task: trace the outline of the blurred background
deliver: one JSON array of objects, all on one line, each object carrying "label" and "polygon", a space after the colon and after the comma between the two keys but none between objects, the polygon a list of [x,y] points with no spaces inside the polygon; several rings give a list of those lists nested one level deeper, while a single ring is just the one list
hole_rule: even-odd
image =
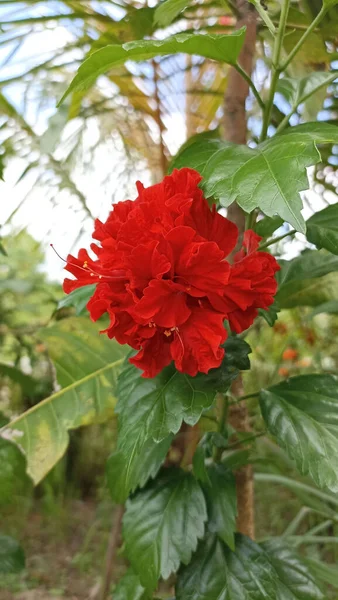
[{"label": "blurred background", "polygon": [[[0,1],[0,176],[0,331],[0,427],[60,388],[46,330],[58,331],[65,321],[80,333],[88,325],[82,307],[62,306],[63,263],[49,247],[52,242],[62,257],[90,243],[94,217],[106,218],[112,203],[135,196],[135,183],[139,178],[146,186],[161,179],[178,148],[192,135],[222,126],[224,93],[227,85],[228,67],[197,57],[166,57],[146,63],[129,63],[98,79],[89,92],[72,94],[58,110],[56,105],[85,56],[104,45],[197,30],[225,33],[233,30],[237,14],[231,1],[182,2],[171,23],[157,22],[155,1],[143,4],[134,0]],[[0,600],[50,600],[54,598],[96,599],[101,579],[113,512],[104,477],[105,462],[116,441],[116,422],[112,419],[70,432],[68,451],[36,489],[26,474],[24,458],[16,447],[0,438],[0,498],[1,532],[19,539],[26,553],[26,569],[19,575],[5,575],[0,582]],[[272,329],[261,319],[247,337],[253,349],[251,372],[244,377],[246,394],[291,375],[317,371],[338,372],[338,281],[335,273],[321,277],[321,299],[303,297],[304,307],[284,309]],[[338,556],[338,516],[324,499],[308,498],[303,490],[278,485],[278,477],[299,478],[284,453],[264,437],[254,443],[253,460],[260,474],[257,490],[257,537],[314,531],[319,536],[313,541],[299,537],[297,542],[314,568],[318,558],[333,564]],[[335,70],[338,66],[337,46],[338,10],[332,10],[295,59],[291,75],[299,78],[313,71]],[[311,190],[303,194],[305,217],[337,200],[338,147],[329,147],[323,152],[324,162],[309,171]],[[321,89],[292,116],[292,124],[308,120],[322,120],[337,124],[338,90],[335,82]],[[321,7],[315,0],[292,3],[285,46],[291,48]],[[258,25],[257,58],[252,78],[264,98],[269,86],[270,35],[263,22]],[[249,143],[255,145],[261,124],[258,106],[250,94],[247,103]],[[277,255],[291,260],[309,245],[299,233],[292,243],[283,241],[274,248]],[[273,118],[275,128],[289,111],[287,91],[282,89],[276,96]],[[280,5],[268,1],[269,13],[277,25]],[[338,586],[336,572],[321,573],[327,583]],[[326,301],[333,302],[328,315],[315,307]],[[252,420],[260,419],[253,403],[250,410]],[[318,515],[329,512],[332,518],[318,520]],[[277,236],[287,231],[286,224],[277,231]],[[123,573],[124,563],[121,555],[119,567]],[[97,336],[97,328],[87,334]]]}]

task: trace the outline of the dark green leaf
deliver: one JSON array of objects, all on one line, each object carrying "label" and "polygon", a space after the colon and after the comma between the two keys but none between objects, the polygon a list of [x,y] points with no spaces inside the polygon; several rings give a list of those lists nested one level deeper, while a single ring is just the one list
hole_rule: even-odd
[{"label": "dark green leaf", "polygon": [[206,506],[204,496],[198,483],[191,474],[172,469],[150,484],[146,489],[139,492],[131,499],[127,500],[126,511],[123,521],[123,535],[126,547],[126,552],[135,572],[139,575],[141,583],[146,589],[154,590],[160,577],[166,579],[178,570],[181,562],[185,564],[189,563],[192,553],[196,549],[198,541],[204,534],[204,524],[207,518]]},{"label": "dark green leaf", "polygon": [[309,241],[317,246],[319,249],[324,248],[333,254],[338,255],[338,202],[313,215],[307,222],[307,231],[306,236]]},{"label": "dark green leaf", "polygon": [[195,377],[190,377],[177,371],[171,366],[167,367],[157,377],[150,379],[143,378],[139,369],[128,363],[119,377],[118,400],[116,411],[119,415],[119,433],[117,451],[108,460],[108,481],[114,499],[120,502],[126,499],[130,491],[135,489],[138,485],[143,486],[149,477],[155,476],[169,448],[172,438],[179,430],[183,421],[190,425],[196,424],[204,410],[210,408],[215,396],[215,389],[211,384],[207,375],[200,374]]},{"label": "dark green leaf", "polygon": [[284,221],[281,217],[276,215],[272,217],[265,217],[256,223],[255,228],[256,233],[263,238],[272,236],[272,235],[277,229],[283,225]]},{"label": "dark green leaf", "polygon": [[224,345],[225,355],[219,368],[209,371],[208,378],[209,384],[214,389],[223,393],[228,390],[233,380],[236,379],[240,371],[250,369],[250,360],[248,355],[251,353],[251,349],[249,345],[246,341],[236,336],[229,336]]},{"label": "dark green leaf", "polygon": [[24,569],[25,565],[25,559],[23,551],[17,541],[10,537],[4,535],[0,535],[0,574],[16,573]]},{"label": "dark green leaf", "polygon": [[113,600],[148,600],[149,596],[146,594],[145,589],[141,584],[138,576],[134,573],[133,569],[129,568],[128,570],[120,580],[117,585],[113,595]]},{"label": "dark green leaf", "polygon": [[243,44],[245,36],[245,27],[230,34],[224,35],[200,34],[196,33],[190,34],[177,34],[163,40],[144,40],[129,42],[122,45],[110,45],[95,52],[80,66],[77,74],[63,96],[61,102],[73,91],[89,88],[98,76],[108,72],[115,67],[124,63],[128,60],[143,61],[162,55],[182,53],[199,56],[231,64],[236,62]]},{"label": "dark green leaf", "polygon": [[324,597],[314,581],[312,576],[308,569],[293,551],[289,550],[279,541],[260,546],[245,536],[236,534],[236,549],[233,553],[226,544],[216,537],[210,537],[200,544],[197,552],[188,566],[181,569],[178,577],[176,599],[178,600],[324,600]]},{"label": "dark green leaf", "polygon": [[0,254],[4,256],[7,256],[7,254],[6,250],[2,244],[0,239]]},{"label": "dark green leaf", "polygon": [[86,306],[89,300],[95,291],[96,285],[88,285],[77,289],[67,295],[59,301],[58,305],[58,309],[71,306],[75,308],[76,315],[79,316],[86,314]]},{"label": "dark green leaf", "polygon": [[208,485],[212,485],[211,484],[205,462],[206,457],[205,452],[203,446],[198,446],[194,454],[193,459],[193,473],[197,480]]},{"label": "dark green leaf", "polygon": [[296,109],[301,104],[323,87],[326,86],[337,77],[336,73],[321,71],[315,71],[301,78],[295,78],[285,77],[279,80],[277,91],[283,95],[290,104],[292,108]]},{"label": "dark green leaf", "polygon": [[278,318],[278,314],[280,311],[280,307],[277,301],[275,300],[273,304],[266,310],[262,309],[259,309],[259,313],[271,327],[272,327]]},{"label": "dark green leaf", "polygon": [[222,540],[233,550],[235,549],[235,543],[234,536],[236,529],[237,503],[236,500],[236,484],[234,475],[222,465],[211,465],[207,471],[211,483],[211,487],[205,486],[205,493],[207,501],[208,513],[208,527],[211,533],[217,533]]},{"label": "dark green leaf", "polygon": [[281,308],[292,308],[296,306],[315,306],[328,300],[323,283],[318,284],[318,278],[322,277],[332,272],[338,271],[338,258],[323,252],[309,250],[304,252],[299,256],[290,261],[280,260],[281,270],[277,273],[278,289],[276,300]]},{"label": "dark green leaf", "polygon": [[[32,488],[32,482],[26,474],[26,462],[24,456],[17,446],[7,440],[0,437],[0,513],[1,507],[13,503],[13,499],[20,499],[21,496],[26,495]],[[8,422],[0,419],[0,428]]]},{"label": "dark green leaf", "polygon": [[292,378],[268,389],[260,391],[260,403],[263,417],[269,431],[295,462],[300,472],[304,475],[310,475],[318,486],[334,492],[338,492],[338,378],[331,375],[307,375]]},{"label": "dark green leaf", "polygon": [[160,26],[165,27],[171,24],[177,15],[178,15],[183,11],[191,4],[192,0],[166,0],[160,3],[156,8],[155,13],[155,20]]}]

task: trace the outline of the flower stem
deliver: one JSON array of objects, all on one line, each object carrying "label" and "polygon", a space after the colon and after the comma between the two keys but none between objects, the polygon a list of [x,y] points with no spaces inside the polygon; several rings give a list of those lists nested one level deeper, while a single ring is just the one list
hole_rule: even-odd
[{"label": "flower stem", "polygon": [[289,9],[290,0],[283,0],[279,25],[274,45],[272,61],[272,74],[270,86],[270,92],[264,113],[262,129],[260,141],[264,141],[266,139],[272,111],[274,98],[276,89],[280,74],[282,70],[280,63],[280,58],[287,20]]},{"label": "flower stem", "polygon": [[293,229],[288,232],[277,237],[271,239],[265,242],[259,246],[259,250],[261,250],[266,248],[276,243],[289,236],[292,236],[296,234],[298,232],[297,231]]},{"label": "flower stem", "polygon": [[310,34],[317,26],[321,21],[327,12],[328,8],[323,6],[317,16],[310,25],[296,45],[294,47],[284,62],[280,67],[280,70],[283,71],[288,67],[290,63],[298,52],[305,41]]}]

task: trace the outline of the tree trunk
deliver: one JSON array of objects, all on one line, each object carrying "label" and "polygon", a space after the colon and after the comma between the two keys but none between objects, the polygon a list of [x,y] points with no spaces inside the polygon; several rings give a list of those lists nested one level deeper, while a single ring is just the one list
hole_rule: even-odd
[{"label": "tree trunk", "polygon": [[[245,144],[247,139],[246,102],[249,92],[248,84],[235,69],[231,67],[228,78],[228,83],[224,103],[224,121],[225,139],[234,143]],[[238,510],[237,529],[242,533],[254,539],[254,486],[252,466],[248,465],[237,471],[236,477]],[[255,51],[256,33],[256,13],[251,4],[245,0],[237,0],[236,5],[238,13],[237,28],[246,26],[246,36],[244,44],[239,60],[241,67],[250,75],[252,71]],[[239,431],[250,431],[247,407],[242,403],[231,407],[229,418],[232,426]],[[237,224],[241,234],[245,228],[245,214],[238,205],[234,204],[228,208],[228,217]],[[238,378],[232,386],[232,391],[235,396],[240,396],[243,392],[242,379]]]}]

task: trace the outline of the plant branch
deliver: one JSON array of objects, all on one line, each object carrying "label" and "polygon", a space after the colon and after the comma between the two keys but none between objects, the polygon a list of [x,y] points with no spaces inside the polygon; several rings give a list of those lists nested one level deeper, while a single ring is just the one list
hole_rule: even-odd
[{"label": "plant branch", "polygon": [[291,489],[299,492],[312,495],[328,503],[338,506],[338,498],[333,495],[331,495],[320,490],[303,483],[287,477],[279,475],[264,473],[256,473],[254,477],[256,481],[270,483],[276,483],[282,485]]},{"label": "plant branch", "polygon": [[104,573],[101,588],[99,594],[99,600],[105,600],[108,594],[115,565],[116,556],[118,548],[124,510],[124,505],[118,505],[114,511],[113,522],[112,526],[107,550]]},{"label": "plant branch", "polygon": [[308,37],[321,21],[325,15],[328,9],[323,6],[317,16],[310,25],[296,45],[294,47],[284,62],[280,66],[280,70],[283,71],[287,68],[302,46]]},{"label": "plant branch", "polygon": [[265,105],[254,83],[251,78],[246,72],[240,65],[237,61],[234,67],[237,71],[243,78],[248,84],[254,95],[259,105],[262,109],[263,110],[265,109]]},{"label": "plant branch", "polygon": [[277,237],[271,239],[265,242],[259,246],[259,250],[265,249],[266,248],[276,243],[289,236],[292,236],[296,234],[298,232],[294,229],[292,229],[292,230]]},{"label": "plant branch", "polygon": [[280,64],[280,58],[287,20],[289,9],[290,0],[284,0],[282,3],[282,7],[279,25],[274,45],[272,61],[272,73],[270,87],[270,91],[263,118],[263,122],[261,136],[261,141],[266,140],[268,129],[270,122],[274,98],[276,89],[280,74],[282,70]]}]

